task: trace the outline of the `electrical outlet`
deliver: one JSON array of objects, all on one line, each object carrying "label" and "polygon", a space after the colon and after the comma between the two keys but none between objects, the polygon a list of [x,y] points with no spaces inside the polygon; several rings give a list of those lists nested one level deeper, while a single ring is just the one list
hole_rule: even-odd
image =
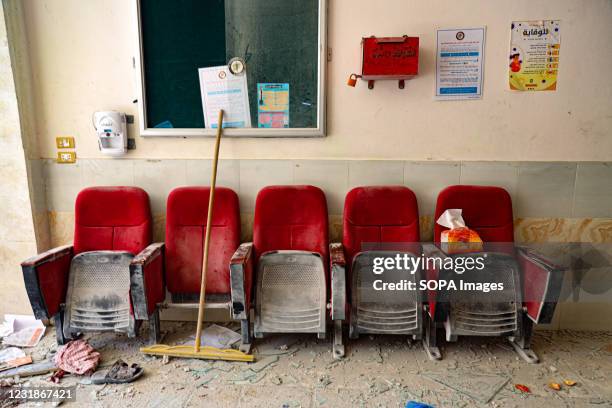
[{"label": "electrical outlet", "polygon": [[62,149],[75,148],[75,141],[74,137],[66,136],[58,136],[60,137],[56,137],[56,145],[58,149]]},{"label": "electrical outlet", "polygon": [[71,164],[76,162],[76,152],[72,151],[66,151],[64,152],[58,152],[57,155],[57,163],[66,164]]}]

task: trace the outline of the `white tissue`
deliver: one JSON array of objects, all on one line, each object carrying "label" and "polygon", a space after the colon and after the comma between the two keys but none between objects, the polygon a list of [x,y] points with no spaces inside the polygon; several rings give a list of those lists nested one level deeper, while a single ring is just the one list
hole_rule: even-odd
[{"label": "white tissue", "polygon": [[448,209],[443,213],[441,214],[436,223],[447,228],[451,229],[462,228],[466,226],[463,218],[462,217],[462,209]]}]

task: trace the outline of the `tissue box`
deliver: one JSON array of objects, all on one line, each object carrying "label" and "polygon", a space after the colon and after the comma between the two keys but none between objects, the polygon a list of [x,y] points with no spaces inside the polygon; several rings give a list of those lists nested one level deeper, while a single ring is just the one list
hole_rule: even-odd
[{"label": "tissue box", "polygon": [[461,227],[443,231],[441,234],[441,247],[443,251],[449,254],[456,253],[478,252],[483,250],[483,242],[476,232],[466,227]]}]

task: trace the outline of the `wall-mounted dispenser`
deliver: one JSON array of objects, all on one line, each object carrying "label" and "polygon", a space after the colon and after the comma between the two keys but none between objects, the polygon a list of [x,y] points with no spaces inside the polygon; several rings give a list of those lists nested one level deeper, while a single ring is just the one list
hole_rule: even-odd
[{"label": "wall-mounted dispenser", "polygon": [[115,157],[124,155],[127,151],[127,146],[128,140],[127,133],[126,116],[123,112],[109,111],[102,111],[93,113],[93,122],[98,140],[99,148],[102,153]]}]

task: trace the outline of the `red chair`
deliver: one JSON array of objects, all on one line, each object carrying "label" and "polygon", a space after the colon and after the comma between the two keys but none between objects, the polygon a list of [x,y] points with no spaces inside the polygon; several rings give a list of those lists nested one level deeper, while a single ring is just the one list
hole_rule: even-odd
[{"label": "red chair", "polygon": [[[241,262],[250,250],[249,246],[240,246],[240,221],[238,196],[233,190],[216,186],[206,284],[206,306],[207,310],[218,309],[231,311],[233,318],[242,321],[242,348],[248,348],[251,342],[249,333],[249,310],[252,282],[251,266]],[[165,253],[163,275],[165,279],[165,287],[156,288],[155,294],[165,294],[165,288],[169,292],[171,301],[164,305],[172,307],[198,307],[202,268],[203,246],[210,191],[210,187],[179,187],[170,192],[167,202]],[[134,312],[139,319],[150,320],[153,326],[159,326],[159,318],[157,314],[152,314],[164,300],[164,296],[149,296],[147,291],[143,290],[140,284],[135,284],[132,295],[137,305]],[[146,271],[135,271],[132,277],[133,282],[147,281]]]},{"label": "red chair", "polygon": [[[344,207],[343,222],[343,241],[339,248],[343,255],[343,259],[336,258],[332,263],[332,268],[345,266],[348,272],[350,313],[349,322],[349,337],[355,339],[362,333],[408,335],[417,340],[422,339],[423,305],[422,293],[417,287],[422,275],[420,268],[413,270],[407,269],[378,271],[374,269],[376,259],[394,258],[399,255],[409,258],[419,258],[421,254],[418,207],[414,193],[406,187],[400,186],[356,187],[347,194]],[[392,283],[396,285],[411,280],[417,289],[410,290],[385,290],[382,285]]]},{"label": "red chair", "polygon": [[[435,323],[444,324],[447,341],[455,341],[459,335],[506,336],[521,357],[529,362],[537,362],[539,357],[529,348],[534,323],[548,323],[552,320],[562,281],[562,270],[534,252],[525,248],[515,248],[514,241],[512,203],[509,195],[503,188],[459,185],[446,188],[439,194],[435,214],[435,220],[447,209],[463,209],[462,215],[468,227],[478,233],[484,242],[484,249],[480,252],[460,254],[443,254],[444,257],[459,258],[481,258],[485,267],[481,270],[470,270],[458,275],[456,267],[453,271],[434,271],[430,278],[459,280],[472,284],[491,282],[503,284],[504,289],[486,293],[482,291],[447,291],[429,292],[429,314]],[[441,232],[446,228],[436,224],[434,231],[434,242],[439,245]],[[435,344],[435,324],[428,324],[426,328],[431,342]]]},{"label": "red chair", "polygon": [[[148,195],[143,189],[132,187],[94,187],[81,190],[76,199],[74,244],[55,248],[25,261],[21,264],[27,293],[36,319],[55,319],[57,342],[63,344],[79,332],[90,331],[111,331],[124,332],[131,336],[136,336],[139,324],[134,318],[130,296],[130,268],[137,264],[143,253],[150,251],[152,223]],[[146,282],[152,291],[155,286],[157,277],[152,267],[148,267],[149,275]]]},{"label": "red chair", "polygon": [[253,232],[253,261],[257,271],[255,318],[254,331],[255,337],[261,337],[266,333],[317,333],[319,338],[326,338],[326,312],[328,301],[331,301],[331,313],[335,326],[335,333],[340,335],[334,339],[334,357],[341,357],[344,353],[341,336],[341,324],[344,318],[345,284],[343,270],[332,270],[331,289],[331,299],[327,296],[329,285],[329,266],[328,219],[325,195],[319,188],[311,186],[270,186],[261,190],[257,196]]}]

